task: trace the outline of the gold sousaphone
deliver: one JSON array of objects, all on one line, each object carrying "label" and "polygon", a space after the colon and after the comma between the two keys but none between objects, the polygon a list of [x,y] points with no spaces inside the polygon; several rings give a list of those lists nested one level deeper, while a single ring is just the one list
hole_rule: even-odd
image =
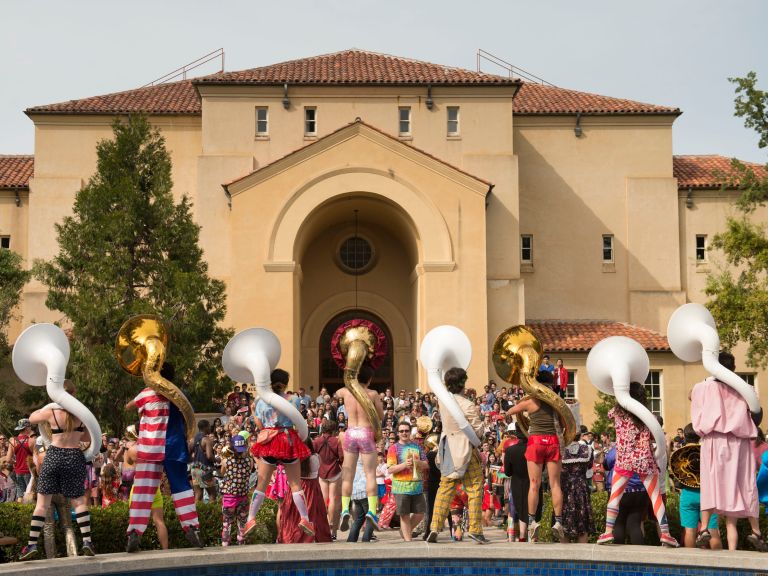
[{"label": "gold sousaphone", "polygon": [[339,342],[339,348],[345,360],[343,371],[343,379],[344,385],[352,394],[367,415],[374,433],[376,443],[382,439],[381,421],[374,405],[363,386],[358,382],[358,374],[365,361],[373,356],[376,346],[376,337],[368,327],[363,325],[347,327]]},{"label": "gold sousaphone", "polygon": [[[518,325],[507,329],[498,336],[493,346],[492,359],[497,374],[508,383],[521,386],[527,397],[532,397],[551,406],[557,414],[563,432],[564,442],[567,446],[577,437],[578,430],[573,413],[566,402],[550,388],[535,380],[542,354],[542,345],[533,332],[523,325]],[[528,435],[529,419],[520,413],[516,415],[518,426]]]},{"label": "gold sousaphone", "polygon": [[700,456],[701,446],[697,443],[684,445],[671,453],[669,460],[669,465],[670,475],[678,482],[686,488],[700,489]]},{"label": "gold sousaphone", "polygon": [[159,317],[152,315],[137,315],[127,320],[120,329],[116,340],[115,353],[118,363],[125,371],[134,376],[141,376],[147,386],[167,398],[179,409],[185,420],[187,437],[191,439],[196,432],[194,411],[189,401],[179,388],[161,376],[160,372],[165,361],[168,342],[168,334],[166,326]]}]

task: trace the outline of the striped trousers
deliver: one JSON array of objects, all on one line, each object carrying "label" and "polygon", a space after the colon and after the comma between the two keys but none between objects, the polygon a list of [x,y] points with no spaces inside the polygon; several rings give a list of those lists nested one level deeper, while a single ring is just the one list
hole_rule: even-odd
[{"label": "striped trousers", "polygon": [[457,484],[461,482],[468,498],[469,532],[473,534],[482,534],[482,508],[483,486],[483,472],[478,452],[474,449],[463,479],[452,479],[442,476],[435,501],[430,529],[431,531],[438,532],[442,529],[449,512],[450,506],[455,494]]},{"label": "striped trousers", "polygon": [[165,470],[171,488],[173,501],[177,516],[184,531],[190,528],[199,528],[199,522],[195,502],[194,494],[187,478],[187,463],[174,461],[152,462],[139,461],[136,465],[134,480],[133,496],[130,504],[128,532],[134,530],[141,535],[146,530],[151,511],[151,506],[162,477],[163,470]]}]

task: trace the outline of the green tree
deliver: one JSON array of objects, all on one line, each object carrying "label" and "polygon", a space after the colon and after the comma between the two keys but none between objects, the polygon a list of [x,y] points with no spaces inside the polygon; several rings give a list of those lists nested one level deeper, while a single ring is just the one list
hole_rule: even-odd
[{"label": "green tree", "polygon": [[0,364],[4,361],[10,350],[7,333],[10,322],[15,318],[15,312],[21,296],[22,289],[30,277],[30,273],[23,268],[23,261],[20,255],[10,250],[0,248],[0,285],[2,289],[0,293]]},{"label": "green tree", "polygon": [[198,412],[212,409],[212,399],[229,386],[220,375],[221,351],[233,332],[219,327],[226,311],[224,282],[210,278],[199,245],[199,226],[192,221],[191,204],[185,196],[176,204],[172,194],[171,160],[160,132],[143,116],[131,116],[124,123],[117,119],[113,125],[114,138],[97,143],[97,171],[76,196],[72,215],[56,226],[60,253],[51,261],[35,263],[34,274],[48,287],[47,307],[63,312],[72,326],[70,370],[82,401],[89,406],[105,428],[120,434],[128,419],[122,408],[144,385],[121,370],[114,357],[115,339],[121,324],[135,314],[152,313],[164,318],[170,333],[168,359],[176,367],[176,384],[183,389]]},{"label": "green tree", "polygon": [[[710,298],[707,305],[716,320],[723,345],[730,349],[740,341],[748,343],[747,363],[752,366],[767,366],[768,360],[768,238],[765,224],[754,219],[754,211],[768,201],[768,171],[759,171],[734,159],[729,173],[720,175],[724,187],[740,189],[740,193],[735,205],[736,212],[726,220],[726,230],[714,237],[711,248],[723,251],[727,266],[708,275],[705,292]],[[746,77],[728,79],[736,85],[735,116],[744,118],[745,126],[753,129],[758,133],[760,149],[768,146],[768,93],[757,88],[757,75],[751,71]]]},{"label": "green tree", "polygon": [[613,429],[613,423],[608,417],[608,413],[616,404],[615,397],[598,391],[598,398],[593,407],[595,418],[590,430],[598,436],[604,432],[608,432]]}]

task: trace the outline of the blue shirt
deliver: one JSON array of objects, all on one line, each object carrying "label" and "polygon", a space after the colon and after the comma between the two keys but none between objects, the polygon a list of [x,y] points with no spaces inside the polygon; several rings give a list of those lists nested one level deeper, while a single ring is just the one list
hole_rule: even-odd
[{"label": "blue shirt", "polygon": [[293,427],[293,423],[290,418],[279,412],[273,408],[267,403],[260,399],[256,405],[254,416],[259,419],[264,427],[269,428],[289,428]]}]

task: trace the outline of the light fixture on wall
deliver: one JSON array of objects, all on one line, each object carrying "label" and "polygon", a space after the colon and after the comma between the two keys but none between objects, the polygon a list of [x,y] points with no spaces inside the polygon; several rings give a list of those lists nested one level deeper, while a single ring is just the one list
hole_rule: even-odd
[{"label": "light fixture on wall", "polygon": [[15,194],[15,204],[18,208],[19,207],[21,206],[21,200],[20,195],[18,189]]},{"label": "light fixture on wall", "polygon": [[581,112],[578,112],[576,116],[576,123],[574,129],[574,133],[577,138],[581,137],[583,133],[583,132],[582,128],[580,124],[581,118]]},{"label": "light fixture on wall", "polygon": [[427,87],[427,97],[425,102],[427,109],[432,110],[434,104],[431,93],[432,87],[433,86],[429,85]]},{"label": "light fixture on wall", "polygon": [[288,85],[286,82],[284,85],[284,95],[282,100],[282,104],[285,110],[289,109],[290,105],[290,100],[288,96]]},{"label": "light fixture on wall", "polygon": [[693,208],[694,204],[692,196],[692,191],[690,188],[687,193],[687,195],[685,201],[686,208],[691,209]]}]

